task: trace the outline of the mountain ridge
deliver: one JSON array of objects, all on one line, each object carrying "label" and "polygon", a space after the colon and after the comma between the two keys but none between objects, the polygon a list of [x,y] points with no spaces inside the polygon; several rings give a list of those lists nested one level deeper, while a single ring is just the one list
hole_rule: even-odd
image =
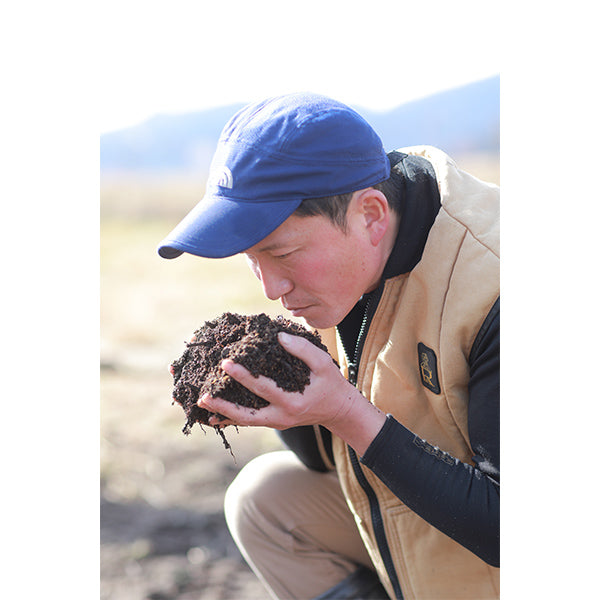
[{"label": "mountain ridge", "polygon": [[[405,146],[425,144],[436,146],[451,155],[499,152],[500,94],[500,76],[495,76],[402,104],[390,110],[377,111],[351,106],[370,123],[380,136],[387,150]],[[130,171],[137,172],[183,171],[192,172],[207,170],[223,126],[246,103],[240,103],[186,113],[156,115],[137,125],[100,135],[100,172]]]}]

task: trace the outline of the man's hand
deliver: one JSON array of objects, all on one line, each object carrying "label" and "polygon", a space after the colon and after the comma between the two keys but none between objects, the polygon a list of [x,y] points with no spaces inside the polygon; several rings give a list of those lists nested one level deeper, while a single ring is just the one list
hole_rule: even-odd
[{"label": "man's hand", "polygon": [[263,376],[256,378],[242,366],[228,359],[221,362],[223,370],[251,391],[269,402],[269,406],[259,409],[246,408],[224,400],[205,395],[199,399],[198,404],[201,408],[223,415],[227,419],[211,418],[210,425],[264,426],[276,429],[283,429],[303,425],[322,425],[351,444],[357,452],[362,455],[385,421],[385,414],[375,407],[352,385],[345,379],[329,355],[304,338],[280,332],[278,340],[287,351],[301,359],[311,370],[310,383],[302,393],[290,393],[279,388],[273,380]]}]

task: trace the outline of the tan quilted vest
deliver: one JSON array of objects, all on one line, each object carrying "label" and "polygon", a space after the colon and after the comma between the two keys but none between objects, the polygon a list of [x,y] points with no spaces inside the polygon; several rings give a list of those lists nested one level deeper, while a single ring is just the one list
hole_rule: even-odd
[{"label": "tan quilted vest", "polygon": [[[388,280],[364,344],[358,376],[357,386],[366,397],[383,411],[392,415],[414,433],[465,463],[473,464],[467,424],[469,366],[468,357],[479,329],[499,295],[499,189],[462,172],[443,152],[430,147],[401,148],[404,153],[422,155],[433,164],[438,181],[442,207],[430,232],[422,258],[412,272]],[[362,470],[378,497],[389,547],[405,599],[485,599],[499,597],[499,569],[492,567],[425,521],[401,503],[369,469],[361,465]],[[367,549],[390,596],[394,594],[374,537],[368,501],[354,474],[345,442],[334,437],[334,456],[342,487]],[[419,342],[433,350],[437,359],[437,372],[441,394],[432,393],[421,381],[418,348]],[[321,331],[324,341],[337,357],[347,377],[347,370],[342,347],[333,330]],[[428,364],[422,364],[424,377],[428,376]]]}]

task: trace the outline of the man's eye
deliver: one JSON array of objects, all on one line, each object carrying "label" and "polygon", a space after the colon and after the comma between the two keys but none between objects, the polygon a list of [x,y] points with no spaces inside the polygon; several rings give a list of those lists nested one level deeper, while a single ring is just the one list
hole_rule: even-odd
[{"label": "man's eye", "polygon": [[277,255],[273,256],[278,259],[283,259],[288,257],[294,252],[292,251]]}]

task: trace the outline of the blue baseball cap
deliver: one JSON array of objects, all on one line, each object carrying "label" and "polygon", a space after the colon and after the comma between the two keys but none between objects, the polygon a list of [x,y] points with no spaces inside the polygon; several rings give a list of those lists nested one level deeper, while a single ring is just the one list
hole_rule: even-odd
[{"label": "blue baseball cap", "polygon": [[309,93],[298,93],[271,98],[245,107],[233,116],[223,129],[210,169],[205,196],[159,245],[158,254],[165,258],[174,258],[185,252],[209,258],[222,258],[243,252],[269,235],[293,213],[304,199],[325,197],[352,192],[380,183],[389,177],[390,165],[380,138],[366,121],[351,108],[328,97]]}]

